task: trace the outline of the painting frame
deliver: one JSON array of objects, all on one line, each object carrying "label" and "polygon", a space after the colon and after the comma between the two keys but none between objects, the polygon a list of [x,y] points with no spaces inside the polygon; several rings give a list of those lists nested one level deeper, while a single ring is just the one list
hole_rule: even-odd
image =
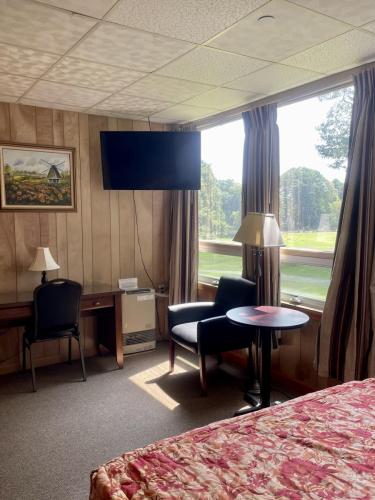
[{"label": "painting frame", "polygon": [[[63,212],[77,212],[76,189],[75,148],[71,147],[9,142],[0,142],[0,211]],[[12,160],[12,156],[19,156],[18,163]],[[24,170],[16,171],[17,168],[21,169],[24,164]],[[42,172],[42,161],[44,168]],[[17,181],[19,186],[17,189]],[[36,198],[37,202],[33,202]]]}]

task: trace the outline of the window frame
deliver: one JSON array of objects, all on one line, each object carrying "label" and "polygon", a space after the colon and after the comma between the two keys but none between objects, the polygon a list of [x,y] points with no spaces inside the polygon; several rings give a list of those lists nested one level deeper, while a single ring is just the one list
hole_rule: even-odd
[{"label": "window frame", "polygon": [[[291,247],[282,247],[280,250],[280,262],[299,263],[320,267],[328,267],[332,269],[333,263],[334,251],[324,251]],[[203,240],[199,239],[199,252],[203,251],[232,256],[242,256],[242,244],[235,242],[221,242],[213,240]],[[294,103],[300,102],[353,85],[352,74],[345,82],[345,80],[303,95],[289,96],[285,100],[281,98],[277,105],[278,108],[287,106]],[[313,310],[322,311],[325,305],[325,301],[283,292],[281,290],[281,301],[292,306],[297,307],[301,306]],[[200,130],[207,129],[237,120],[242,116],[239,114],[233,114],[222,119],[216,123],[207,123],[197,127]],[[216,286],[220,280],[198,274],[198,282]]]}]

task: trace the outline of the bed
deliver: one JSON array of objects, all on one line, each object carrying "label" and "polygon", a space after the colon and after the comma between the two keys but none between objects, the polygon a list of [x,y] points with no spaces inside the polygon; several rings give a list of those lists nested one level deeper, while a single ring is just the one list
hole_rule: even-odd
[{"label": "bed", "polygon": [[375,378],[359,382],[351,382],[310,394],[258,412],[214,423],[127,453],[108,462],[91,473],[90,500],[155,499],[246,499],[250,498],[299,500],[304,499],[375,499]]}]

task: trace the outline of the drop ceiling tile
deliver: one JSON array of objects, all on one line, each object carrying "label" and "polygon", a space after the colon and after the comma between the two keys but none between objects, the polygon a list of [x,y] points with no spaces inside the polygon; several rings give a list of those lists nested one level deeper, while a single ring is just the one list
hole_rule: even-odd
[{"label": "drop ceiling tile", "polygon": [[267,65],[268,63],[243,56],[222,51],[207,47],[199,47],[169,64],[157,72],[157,74],[189,80],[214,85],[220,85],[226,82],[257,70]]},{"label": "drop ceiling tile", "polygon": [[165,77],[152,74],[140,80],[126,88],[126,93],[141,96],[148,98],[152,98],[170,102],[180,102],[213,88],[210,85],[172,78]]},{"label": "drop ceiling tile", "polygon": [[203,117],[213,115],[211,114],[217,113],[217,110],[208,108],[198,107],[183,104],[179,104],[160,112],[152,115],[151,119],[157,121],[161,121],[167,123],[179,123],[196,120]]},{"label": "drop ceiling tile", "polygon": [[87,89],[75,86],[46,81],[38,81],[35,85],[25,96],[25,98],[43,101],[66,106],[85,108],[93,106],[110,95],[109,93],[97,90]]},{"label": "drop ceiling tile", "polygon": [[44,51],[48,48],[48,52],[62,54],[80,39],[91,27],[95,25],[96,21],[76,14],[72,14],[54,9],[47,6],[24,0],[0,0],[0,42],[12,44],[28,48]]},{"label": "drop ceiling tile", "polygon": [[60,103],[56,103],[43,101],[34,99],[24,98],[19,99],[19,103],[27,105],[39,107],[50,108],[69,111],[82,112],[86,110],[86,108],[81,108],[77,106],[74,106],[64,105]]},{"label": "drop ceiling tile", "polygon": [[60,0],[39,0],[40,2],[71,11],[100,19],[105,15],[116,2],[116,0],[64,0],[63,2]]},{"label": "drop ceiling tile", "polygon": [[[350,26],[341,22],[303,8],[283,0],[273,0],[209,42],[208,45],[233,52],[271,61],[277,61],[322,42],[349,30]],[[274,16],[273,20],[266,22],[258,22],[260,16]]]},{"label": "drop ceiling tile", "polygon": [[19,97],[23,95],[27,90],[36,80],[27,77],[11,75],[3,73],[0,73],[0,94],[4,94],[6,95]]},{"label": "drop ceiling tile", "polygon": [[233,107],[240,106],[241,104],[245,104],[261,97],[261,95],[251,92],[245,92],[240,90],[236,90],[224,88],[217,88],[188,100],[183,103],[189,105],[200,106],[208,108],[212,108],[218,110],[224,110]]},{"label": "drop ceiling tile", "polygon": [[255,9],[266,3],[269,0],[237,0],[233,1],[223,0],[185,0],[181,1],[171,0],[163,0],[162,6],[160,0],[121,0],[105,18],[109,20],[128,26],[172,37],[197,43],[201,43],[230,26]]},{"label": "drop ceiling tile", "polygon": [[106,23],[101,25],[91,33],[88,36],[82,43],[71,52],[72,56],[105,64],[109,62],[114,65],[146,72],[151,72],[190,50],[195,46],[192,44],[153,34],[139,31],[110,23]]},{"label": "drop ceiling tile", "polygon": [[13,74],[39,78],[59,57],[59,56],[42,52],[0,43],[0,71],[7,72]]},{"label": "drop ceiling tile", "polygon": [[338,19],[356,26],[360,26],[372,20],[375,20],[375,4],[374,0],[296,0],[289,0],[294,3],[321,13]]},{"label": "drop ceiling tile", "polygon": [[344,70],[353,67],[375,60],[375,36],[358,30],[353,30],[324,43],[286,59],[282,62],[288,65],[308,69],[314,71],[325,73],[331,73]]},{"label": "drop ceiling tile", "polygon": [[133,114],[129,113],[113,112],[105,110],[98,109],[94,107],[86,111],[88,114],[92,114],[102,116],[119,118],[123,118],[133,120],[145,120],[145,116],[141,115]]},{"label": "drop ceiling tile", "polygon": [[69,57],[66,57],[50,70],[42,79],[74,85],[112,92],[118,91],[137,80],[146,74],[136,71],[82,60]]},{"label": "drop ceiling tile", "polygon": [[292,88],[307,82],[315,80],[322,77],[322,74],[302,69],[286,66],[279,64],[273,64],[256,72],[231,82],[225,85],[230,88],[246,90],[258,93],[270,95],[287,89]]},{"label": "drop ceiling tile", "polygon": [[15,96],[11,96],[3,94],[0,94],[0,102],[6,102],[11,103],[16,102],[18,98]]},{"label": "drop ceiling tile", "polygon": [[362,25],[362,29],[365,29],[367,31],[371,31],[369,32],[375,33],[375,22],[372,22],[370,23],[363,26]]},{"label": "drop ceiling tile", "polygon": [[172,103],[151,99],[136,96],[127,94],[123,91],[112,96],[95,106],[96,109],[124,114],[128,113],[144,116],[148,116],[159,111],[163,110],[172,105]]}]

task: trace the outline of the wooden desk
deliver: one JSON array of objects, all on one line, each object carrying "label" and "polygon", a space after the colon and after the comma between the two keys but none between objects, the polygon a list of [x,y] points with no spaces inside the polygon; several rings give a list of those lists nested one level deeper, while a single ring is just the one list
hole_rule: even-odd
[{"label": "wooden desk", "polygon": [[[101,344],[115,355],[119,368],[123,368],[122,322],[122,313],[121,300],[122,290],[115,288],[100,286],[95,286],[88,288],[84,288],[81,300],[81,317],[95,315],[98,320],[98,349]],[[33,306],[33,292],[16,294],[0,294],[0,328],[8,328],[12,327],[23,326],[29,321],[32,316]]]}]

